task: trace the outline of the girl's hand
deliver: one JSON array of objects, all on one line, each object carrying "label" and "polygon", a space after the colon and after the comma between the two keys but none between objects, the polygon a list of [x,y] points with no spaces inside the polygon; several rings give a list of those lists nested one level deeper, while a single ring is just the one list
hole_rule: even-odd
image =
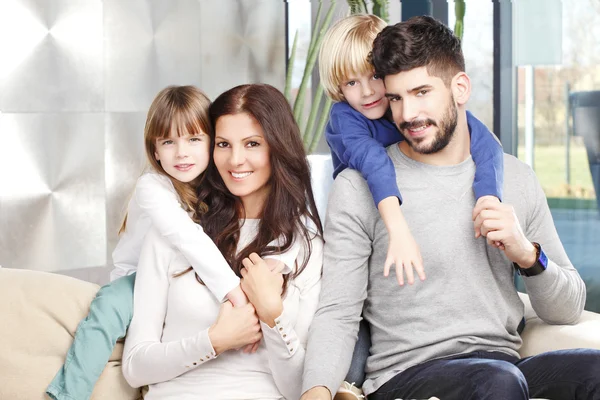
[{"label": "girl's hand", "polygon": [[274,320],[283,313],[283,303],[281,297],[283,281],[282,275],[271,271],[265,261],[255,253],[251,253],[249,257],[244,259],[242,262],[244,266],[241,271],[242,278],[241,285],[249,300],[254,306],[259,319],[272,328],[275,324]]},{"label": "girl's hand", "polygon": [[219,314],[215,323],[209,328],[208,335],[214,349],[217,355],[232,349],[238,349],[247,345],[259,342],[262,336],[258,319],[254,307],[250,304],[234,308],[230,302],[226,301],[221,306]]},{"label": "girl's hand", "polygon": [[389,234],[389,244],[387,256],[384,268],[384,277],[388,276],[391,265],[394,264],[395,266],[397,280],[400,286],[404,286],[403,268],[406,275],[408,284],[413,285],[414,279],[413,267],[417,274],[422,281],[426,279],[426,277],[423,266],[423,262],[419,247],[413,237],[404,221],[405,228]]},{"label": "girl's hand", "polygon": [[268,258],[264,260],[266,263],[270,271],[281,274],[285,270],[286,266],[283,262],[283,261],[270,258]]}]

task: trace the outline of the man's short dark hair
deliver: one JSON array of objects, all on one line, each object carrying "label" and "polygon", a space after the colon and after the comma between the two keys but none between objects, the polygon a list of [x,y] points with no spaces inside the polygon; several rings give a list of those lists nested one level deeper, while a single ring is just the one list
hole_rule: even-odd
[{"label": "man's short dark hair", "polygon": [[375,39],[371,56],[371,61],[377,74],[383,77],[414,69],[420,67],[426,67],[430,75],[440,77],[448,87],[451,80],[458,72],[465,71],[465,64],[460,41],[449,28],[439,21],[429,16],[417,16],[383,29]]}]

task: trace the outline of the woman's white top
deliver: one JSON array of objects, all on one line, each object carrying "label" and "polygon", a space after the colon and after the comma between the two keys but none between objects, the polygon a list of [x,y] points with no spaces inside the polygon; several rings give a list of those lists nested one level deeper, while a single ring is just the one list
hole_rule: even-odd
[{"label": "woman's white top", "polygon": [[[221,305],[210,293],[206,286],[200,284],[191,272],[175,278],[177,273],[185,270],[189,265],[181,253],[153,228],[148,234],[141,253],[134,298],[134,316],[127,335],[123,359],[123,374],[132,387],[150,385],[145,400],[162,399],[193,400],[200,399],[298,399],[300,395],[306,344],[309,326],[316,311],[320,289],[323,241],[316,234],[311,243],[311,255],[305,270],[289,284],[283,303],[284,309],[273,328],[261,322],[263,337],[257,352],[250,354],[231,350],[216,356],[208,336],[208,329],[216,320]],[[246,220],[241,229],[238,250],[244,247],[256,236],[259,220]],[[302,263],[306,249],[301,245],[297,264]]]},{"label": "woman's white top", "polygon": [[[137,181],[134,192],[128,204],[127,224],[112,255],[115,268],[110,274],[111,281],[136,272],[144,239],[152,226],[156,232],[170,244],[179,250],[187,260],[187,265],[192,267],[218,300],[222,301],[229,292],[239,285],[239,279],[232,270],[212,240],[206,235],[201,226],[195,223],[184,209],[170,179],[163,175],[153,172],[149,172],[142,175]],[[299,249],[294,244],[288,257],[273,256],[272,258],[280,259],[285,265],[291,266]]]}]

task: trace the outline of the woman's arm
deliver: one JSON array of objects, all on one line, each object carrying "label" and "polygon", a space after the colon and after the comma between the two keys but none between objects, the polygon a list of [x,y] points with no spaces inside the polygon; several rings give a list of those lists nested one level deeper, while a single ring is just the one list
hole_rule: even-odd
[{"label": "woman's arm", "polygon": [[175,255],[175,251],[155,229],[151,229],[146,236],[141,252],[134,292],[134,315],[127,334],[123,357],[123,375],[131,386],[136,387],[170,380],[192,369],[216,356],[206,329],[194,336],[167,343],[161,343],[163,328],[168,306],[169,277],[169,266]]},{"label": "woman's arm", "polygon": [[[304,364],[305,350],[309,327],[317,307],[320,290],[320,281],[322,265],[323,243],[320,237],[315,236],[312,240],[311,256],[305,269],[290,285],[298,288],[299,294],[298,315],[293,318],[280,299],[278,304],[269,307],[262,304],[274,304],[270,300],[257,300],[256,295],[265,295],[262,285],[260,293],[255,294],[254,287],[261,287],[257,284],[253,284],[248,276],[257,273],[250,268],[248,273],[244,272],[245,278],[242,282],[242,286],[249,296],[250,301],[255,300],[254,304],[260,319],[263,335],[268,353],[269,365],[276,384],[283,397],[291,399],[299,398],[301,394],[302,375]],[[260,268],[257,263],[254,268]],[[275,310],[274,314],[271,310]]]},{"label": "woman's arm", "polygon": [[167,241],[178,249],[190,263],[206,285],[219,301],[224,300],[228,293],[235,289],[239,284],[239,279],[231,269],[216,246],[199,225],[195,223],[181,206],[176,194],[167,178],[154,173],[148,173],[139,178],[134,195],[134,200],[142,210],[148,214],[154,227]]}]

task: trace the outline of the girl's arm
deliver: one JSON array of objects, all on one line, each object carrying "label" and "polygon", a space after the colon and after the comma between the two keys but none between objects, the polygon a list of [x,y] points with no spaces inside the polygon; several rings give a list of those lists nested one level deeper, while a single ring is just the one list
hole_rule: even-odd
[{"label": "girl's arm", "polygon": [[297,307],[298,312],[296,317],[291,316],[289,310],[285,308],[286,301],[281,302],[279,295],[279,305],[281,312],[273,318],[264,315],[263,310],[256,304],[258,314],[261,319],[261,326],[265,343],[268,353],[268,361],[275,382],[280,392],[284,398],[293,399],[300,398],[306,345],[309,327],[317,308],[321,284],[320,280],[322,267],[323,243],[321,238],[315,235],[311,242],[312,243],[311,256],[305,269],[294,281],[290,283],[290,287],[297,287],[299,291],[299,297]]},{"label": "girl's arm", "polygon": [[134,195],[134,199],[142,210],[148,214],[154,227],[167,241],[178,249],[190,263],[202,280],[219,301],[223,301],[228,294],[239,286],[239,279],[232,270],[216,246],[199,225],[193,222],[181,205],[169,179],[156,173],[148,173],[139,178]]},{"label": "girl's arm", "polygon": [[471,153],[476,169],[473,187],[476,199],[486,196],[494,196],[502,201],[502,194],[504,178],[504,167],[503,160],[504,154],[502,146],[496,136],[480,121],[467,110],[467,121],[471,137]]},{"label": "girl's arm", "polygon": [[[301,246],[297,236],[293,240],[291,247],[287,251],[280,254],[277,254],[265,256],[267,263],[272,271],[284,274],[287,274],[291,272],[295,269],[295,263],[300,251]],[[280,246],[283,241],[279,238],[272,241],[268,246]]]},{"label": "girl's arm", "polygon": [[174,250],[156,229],[152,228],[147,234],[141,251],[134,292],[134,315],[126,337],[123,359],[123,375],[132,388],[170,380],[215,357],[216,353],[209,338],[208,329],[201,331],[197,335],[176,341],[165,343],[161,342],[163,327],[167,310],[169,283],[169,265],[175,255]]}]

